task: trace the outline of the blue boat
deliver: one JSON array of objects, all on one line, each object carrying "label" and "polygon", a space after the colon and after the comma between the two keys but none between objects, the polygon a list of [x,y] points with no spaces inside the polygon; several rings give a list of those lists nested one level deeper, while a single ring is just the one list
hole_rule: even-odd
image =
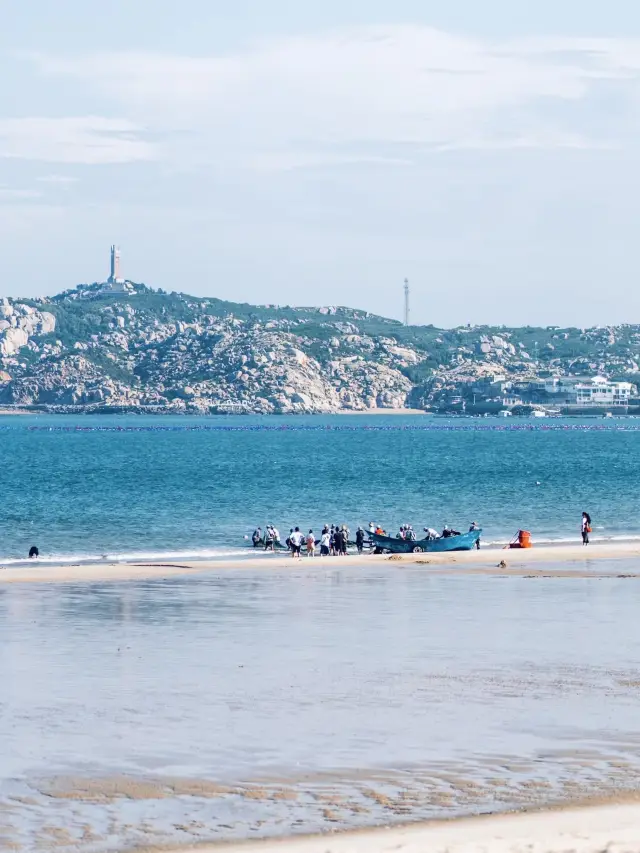
[{"label": "blue boat", "polygon": [[369,535],[375,549],[382,552],[401,553],[442,552],[469,551],[476,547],[477,543],[483,530],[474,530],[462,535],[412,541],[371,533]]}]

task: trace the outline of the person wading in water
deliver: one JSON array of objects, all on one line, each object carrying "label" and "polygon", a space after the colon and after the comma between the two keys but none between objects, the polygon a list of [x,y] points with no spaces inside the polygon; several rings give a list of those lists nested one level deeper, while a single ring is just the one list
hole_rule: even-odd
[{"label": "person wading in water", "polygon": [[590,514],[584,511],[582,514],[581,529],[583,545],[589,545],[589,535],[592,530],[592,524]]}]

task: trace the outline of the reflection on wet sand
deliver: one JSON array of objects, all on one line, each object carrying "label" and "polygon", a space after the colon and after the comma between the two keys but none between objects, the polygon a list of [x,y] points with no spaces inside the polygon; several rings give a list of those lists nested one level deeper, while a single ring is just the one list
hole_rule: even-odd
[{"label": "reflection on wet sand", "polygon": [[384,566],[323,573],[247,572],[106,584],[6,586],[0,594],[0,658],[2,763],[0,767],[0,850],[101,850],[314,832],[522,808],[640,791],[640,736],[637,732],[640,638],[636,603],[625,580],[511,578],[505,585],[488,576],[433,576],[417,571],[390,573]]}]

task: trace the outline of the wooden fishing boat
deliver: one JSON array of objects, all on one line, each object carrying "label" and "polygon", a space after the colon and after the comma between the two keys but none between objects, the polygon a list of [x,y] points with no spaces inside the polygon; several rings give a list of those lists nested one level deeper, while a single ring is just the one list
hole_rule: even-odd
[{"label": "wooden fishing boat", "polygon": [[455,536],[410,541],[399,538],[385,536],[374,533],[368,534],[375,548],[383,552],[398,553],[446,552],[471,550],[475,548],[482,532],[481,530],[475,530],[467,533]]}]

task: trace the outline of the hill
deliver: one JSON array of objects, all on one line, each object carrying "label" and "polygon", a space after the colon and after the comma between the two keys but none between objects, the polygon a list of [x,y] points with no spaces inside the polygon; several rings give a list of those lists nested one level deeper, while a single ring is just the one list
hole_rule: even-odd
[{"label": "hill", "polygon": [[545,328],[463,327],[443,331],[432,326],[410,326],[353,308],[257,306],[154,290],[141,284],[115,285],[82,285],[51,298],[0,300],[0,404],[67,410],[287,413],[412,407],[446,409],[454,401],[499,402],[506,389],[528,385],[549,376],[599,375],[635,382],[640,371],[640,326],[630,325],[585,329],[549,327]]}]

